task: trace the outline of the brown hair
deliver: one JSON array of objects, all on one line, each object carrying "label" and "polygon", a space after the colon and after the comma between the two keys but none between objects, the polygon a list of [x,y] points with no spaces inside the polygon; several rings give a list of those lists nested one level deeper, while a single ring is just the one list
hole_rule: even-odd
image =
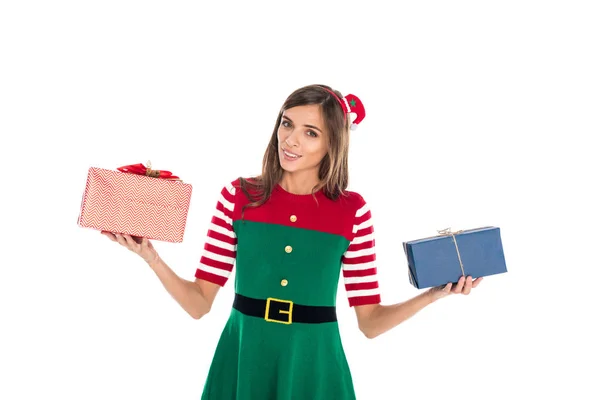
[{"label": "brown hair", "polygon": [[278,131],[284,111],[292,107],[315,104],[319,105],[324,119],[329,143],[328,150],[320,165],[318,174],[319,182],[313,189],[313,194],[322,189],[325,196],[333,200],[344,194],[348,184],[348,160],[350,115],[346,115],[340,104],[339,100],[324,88],[331,90],[342,100],[342,94],[326,85],[308,85],[296,90],[288,96],[278,114],[271,138],[263,158],[262,174],[251,179],[240,178],[240,187],[250,201],[247,206],[257,207],[265,203],[269,198],[274,188],[279,182],[283,175],[283,170],[280,164],[278,146]]}]

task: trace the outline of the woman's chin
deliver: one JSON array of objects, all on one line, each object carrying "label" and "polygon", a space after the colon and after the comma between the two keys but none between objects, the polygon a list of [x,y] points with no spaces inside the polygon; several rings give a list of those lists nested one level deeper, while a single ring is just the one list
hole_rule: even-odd
[{"label": "woman's chin", "polygon": [[299,165],[298,165],[294,162],[290,162],[285,160],[281,160],[280,163],[281,168],[285,171],[289,172],[293,172],[298,170],[301,169]]},{"label": "woman's chin", "polygon": [[293,167],[289,167],[291,166],[284,164],[286,163],[280,163],[282,169],[286,172],[295,172],[297,169]]}]

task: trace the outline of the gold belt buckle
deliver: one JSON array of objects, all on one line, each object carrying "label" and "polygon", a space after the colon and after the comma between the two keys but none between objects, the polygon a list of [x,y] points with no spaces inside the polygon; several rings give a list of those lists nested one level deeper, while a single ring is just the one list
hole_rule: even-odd
[{"label": "gold belt buckle", "polygon": [[[267,298],[264,320],[271,322],[275,322],[285,324],[292,324],[292,315],[293,303],[292,301],[284,300],[273,298]],[[269,318],[269,313],[271,301],[289,304],[289,310],[279,310],[279,314],[287,314],[288,316],[287,321],[278,320]]]}]

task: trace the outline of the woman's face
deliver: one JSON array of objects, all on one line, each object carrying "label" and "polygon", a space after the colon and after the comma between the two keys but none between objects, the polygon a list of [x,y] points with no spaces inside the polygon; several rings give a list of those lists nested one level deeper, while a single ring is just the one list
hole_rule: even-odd
[{"label": "woman's face", "polygon": [[328,151],[328,139],[319,105],[305,105],[291,108],[284,111],[278,131],[279,157],[281,167],[286,171],[290,172],[307,171],[313,170],[318,173],[319,164]]}]

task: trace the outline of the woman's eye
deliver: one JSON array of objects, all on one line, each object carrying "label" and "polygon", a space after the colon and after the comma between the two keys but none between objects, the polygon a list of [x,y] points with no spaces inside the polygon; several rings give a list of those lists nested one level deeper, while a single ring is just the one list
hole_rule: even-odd
[{"label": "woman's eye", "polygon": [[308,132],[309,136],[317,137],[318,135],[313,131],[308,131],[307,134]]},{"label": "woman's eye", "polygon": [[291,124],[287,121],[282,121],[281,125],[285,127],[289,127],[290,125]]}]

